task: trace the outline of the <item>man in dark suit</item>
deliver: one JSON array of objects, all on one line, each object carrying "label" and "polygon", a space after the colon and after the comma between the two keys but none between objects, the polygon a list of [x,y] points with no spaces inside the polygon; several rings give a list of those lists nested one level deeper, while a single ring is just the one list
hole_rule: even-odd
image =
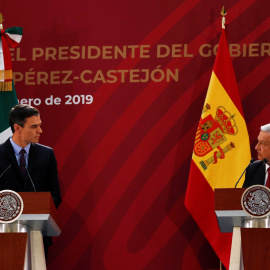
[{"label": "man in dark suit", "polygon": [[269,124],[262,126],[258,138],[258,142],[255,148],[257,152],[258,157],[258,161],[256,161],[250,165],[246,171],[245,181],[244,182],[243,187],[249,187],[255,185],[267,185],[268,174],[268,170],[269,166],[268,161],[270,161],[270,124]]},{"label": "man in dark suit", "polygon": [[[13,134],[13,136],[0,145],[0,190],[8,189],[18,192],[51,192],[56,208],[61,204],[61,198],[58,177],[57,162],[52,148],[39,144],[38,144],[40,136],[42,132],[40,114],[36,108],[28,105],[18,105],[11,109],[9,117],[9,121]],[[44,243],[45,253],[47,254],[48,248],[52,243],[51,237],[44,237]]]}]

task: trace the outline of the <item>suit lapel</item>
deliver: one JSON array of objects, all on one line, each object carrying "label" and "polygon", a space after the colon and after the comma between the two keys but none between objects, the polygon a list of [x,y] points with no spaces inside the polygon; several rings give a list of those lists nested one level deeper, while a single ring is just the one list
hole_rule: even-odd
[{"label": "suit lapel", "polygon": [[261,185],[265,185],[265,176],[266,174],[265,165],[264,163],[262,167],[261,165],[260,174],[260,180],[261,178],[260,183]]},{"label": "suit lapel", "polygon": [[9,139],[5,142],[5,146],[6,148],[7,154],[14,170],[20,180],[24,183],[25,181],[22,175],[19,167],[18,164],[14,151]]},{"label": "suit lapel", "polygon": [[259,162],[255,165],[257,166],[252,166],[252,174],[251,174],[253,186],[255,184],[264,185],[265,181],[265,164],[263,162]]},{"label": "suit lapel", "polygon": [[36,153],[36,148],[34,144],[31,144],[29,152],[28,167],[28,171],[30,175],[32,171],[34,166]]}]

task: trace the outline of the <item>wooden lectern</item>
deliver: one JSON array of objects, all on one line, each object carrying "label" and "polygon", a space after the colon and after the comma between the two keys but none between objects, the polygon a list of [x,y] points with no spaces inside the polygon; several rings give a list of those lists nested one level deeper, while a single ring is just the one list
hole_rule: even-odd
[{"label": "wooden lectern", "polygon": [[41,270],[46,269],[46,265],[43,244],[43,236],[58,236],[61,232],[57,218],[56,209],[50,193],[48,192],[22,192],[18,194],[22,197],[24,205],[23,213],[18,220],[8,224],[0,224],[0,269],[10,270],[12,269],[21,270]]},{"label": "wooden lectern", "polygon": [[270,221],[269,216],[262,218],[254,218],[250,216],[242,209],[241,200],[242,195],[245,189],[237,188],[231,188],[227,189],[215,189],[215,210],[219,226],[221,232],[233,232],[232,246],[231,250],[230,265],[229,270],[265,270],[270,269]]}]

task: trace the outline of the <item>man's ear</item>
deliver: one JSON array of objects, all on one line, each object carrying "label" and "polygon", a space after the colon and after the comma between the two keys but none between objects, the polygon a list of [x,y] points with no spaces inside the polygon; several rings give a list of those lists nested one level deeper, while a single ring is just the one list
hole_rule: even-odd
[{"label": "man's ear", "polygon": [[14,132],[20,132],[21,126],[17,124],[14,124]]}]

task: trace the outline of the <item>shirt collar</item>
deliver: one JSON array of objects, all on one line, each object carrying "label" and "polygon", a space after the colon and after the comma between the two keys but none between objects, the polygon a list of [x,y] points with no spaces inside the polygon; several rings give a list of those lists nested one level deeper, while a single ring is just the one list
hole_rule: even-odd
[{"label": "shirt collar", "polygon": [[[10,143],[11,143],[13,148],[16,155],[19,155],[20,151],[21,151],[22,147],[18,145],[13,141],[12,137],[10,137]],[[29,154],[31,143],[30,143],[25,147],[24,148],[25,150],[28,155],[29,155]]]},{"label": "shirt collar", "polygon": [[265,173],[267,171],[270,166],[269,164],[265,163]]}]

